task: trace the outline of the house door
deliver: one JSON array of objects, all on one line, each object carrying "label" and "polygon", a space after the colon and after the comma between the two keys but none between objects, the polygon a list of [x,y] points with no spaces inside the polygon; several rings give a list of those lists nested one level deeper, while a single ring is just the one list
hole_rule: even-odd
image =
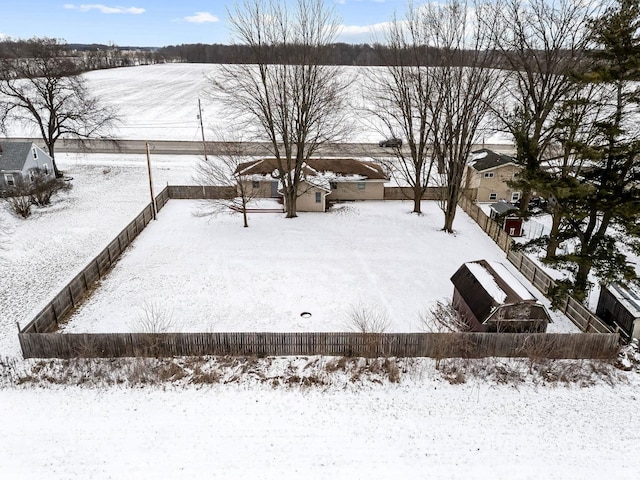
[{"label": "house door", "polygon": [[276,181],[272,182],[271,183],[271,196],[272,198],[276,198],[279,196],[278,193],[278,182],[274,182]]}]

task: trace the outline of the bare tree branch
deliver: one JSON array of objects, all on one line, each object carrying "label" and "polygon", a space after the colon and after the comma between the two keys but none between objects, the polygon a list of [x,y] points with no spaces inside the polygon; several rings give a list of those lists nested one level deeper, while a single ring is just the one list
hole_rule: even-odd
[{"label": "bare tree branch", "polygon": [[282,185],[288,219],[296,216],[296,202],[304,164],[324,143],[344,138],[346,130],[345,113],[347,84],[339,66],[328,65],[326,57],[329,45],[335,40],[337,24],[331,10],[326,8],[322,0],[298,0],[291,12],[286,3],[275,0],[246,0],[229,13],[237,42],[250,46],[254,63],[243,65],[223,65],[217,75],[209,77],[212,96],[226,107],[229,118],[236,118],[238,128],[244,134],[269,143],[270,147],[267,153],[277,159],[278,167],[275,175]]},{"label": "bare tree branch", "polygon": [[92,97],[86,89],[85,80],[80,74],[79,66],[72,60],[66,57],[62,42],[56,39],[36,38],[27,42],[29,57],[25,58],[22,50],[11,57],[0,59],[0,129],[5,132],[8,121],[35,125],[47,147],[48,153],[52,157],[56,176],[61,176],[55,161],[55,145],[58,139],[64,137],[87,138],[98,136],[108,131],[118,120],[114,109],[101,103],[99,99]]}]

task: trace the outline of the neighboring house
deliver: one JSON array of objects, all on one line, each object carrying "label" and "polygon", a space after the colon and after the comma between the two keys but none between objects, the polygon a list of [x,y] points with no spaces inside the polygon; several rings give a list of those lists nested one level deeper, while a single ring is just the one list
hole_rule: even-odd
[{"label": "neighboring house", "polygon": [[490,217],[498,223],[502,227],[504,231],[512,237],[518,237],[522,236],[522,218],[513,214],[519,210],[514,204],[504,201],[500,201],[490,205]]},{"label": "neighboring house", "polygon": [[51,157],[43,150],[32,142],[0,142],[0,193],[8,193],[15,190],[28,188],[33,182],[37,174],[40,172],[48,179],[55,179],[55,174]]},{"label": "neighboring house", "polygon": [[471,199],[480,202],[494,202],[500,200],[504,200],[508,202],[518,202],[522,193],[508,186],[507,182],[514,179],[516,175],[522,169],[515,162],[513,157],[486,149],[482,149],[472,152],[466,167],[463,184],[466,189],[476,189],[476,197]]},{"label": "neighboring house", "polygon": [[460,314],[472,331],[489,332],[545,332],[550,319],[545,307],[539,304],[534,296],[528,291],[526,287],[513,276],[502,263],[483,260],[464,263],[454,274],[451,278],[454,287],[453,306]]},{"label": "neighboring house", "polygon": [[[384,183],[390,181],[381,166],[372,162],[351,159],[327,158],[325,159],[311,159],[306,162],[301,170],[302,177],[296,205],[297,211],[326,211],[329,201],[384,200]],[[258,190],[256,197],[281,197],[281,189],[275,174],[278,168],[276,159],[270,158],[240,164],[235,172],[246,185]]]},{"label": "neighboring house", "polygon": [[640,339],[640,292],[636,289],[632,287],[626,288],[614,283],[606,286],[602,284],[598,303],[596,309],[596,314],[606,323],[622,333],[627,339],[634,338]]}]

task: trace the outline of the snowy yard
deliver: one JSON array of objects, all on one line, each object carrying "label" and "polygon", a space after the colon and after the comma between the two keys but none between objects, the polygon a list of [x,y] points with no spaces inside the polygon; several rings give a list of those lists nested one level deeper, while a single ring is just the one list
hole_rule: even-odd
[{"label": "snowy yard", "polygon": [[[451,385],[428,359],[417,359],[402,370],[397,384],[382,376],[357,381],[338,371],[335,380],[321,386],[302,387],[259,383],[251,370],[228,385],[223,379],[210,385],[181,382],[100,385],[82,377],[78,386],[15,382],[8,365],[34,375],[41,369],[64,370],[65,362],[21,360],[16,323],[25,324],[138,214],[149,200],[145,158],[141,155],[59,155],[60,166],[74,179],[74,189],[25,221],[12,217],[0,203],[0,222],[7,227],[0,240],[0,461],[2,477],[14,480],[146,478],[409,479],[636,479],[640,470],[638,415],[640,374],[616,371],[617,381],[597,376],[585,386],[527,377],[527,364],[521,363],[525,381],[514,383],[472,374]],[[192,216],[194,202],[170,201],[68,326],[68,331],[127,330],[135,326],[144,301],[156,302],[174,313],[175,325],[185,329],[335,329],[342,325],[345,309],[359,301],[375,303],[389,315],[394,330],[416,329],[417,312],[431,301],[452,296],[449,278],[462,261],[484,258],[506,262],[500,251],[462,211],[455,222],[456,236],[439,233],[441,213],[430,204],[422,217],[408,214],[410,204],[352,204],[328,214],[304,214],[292,221],[273,214],[251,215],[249,229],[243,229],[238,218],[223,216],[211,219]],[[88,73],[91,89],[123,107],[125,118],[120,137],[197,139],[196,103],[201,90],[202,65],[165,65]],[[196,157],[152,156],[155,191],[168,184],[190,184]],[[304,373],[308,362],[329,360],[273,358],[278,374]],[[89,378],[113,367],[112,361],[89,361]],[[555,317],[551,329],[571,329],[569,322]],[[147,371],[134,362],[123,361],[139,376]],[[216,109],[205,102],[205,120],[216,116]],[[313,313],[307,321],[299,317],[302,310]]]},{"label": "snowy yard", "polygon": [[[359,202],[338,204],[328,213],[300,213],[297,219],[285,219],[283,214],[250,213],[250,228],[242,228],[240,214],[207,217],[197,216],[204,208],[199,201],[172,200],[138,238],[91,298],[71,317],[65,332],[101,332],[140,331],[143,314],[150,306],[172,318],[167,331],[349,331],[355,327],[349,324],[349,312],[359,305],[389,317],[389,332],[421,331],[420,313],[439,300],[446,301],[452,298],[453,287],[449,278],[464,262],[483,258],[505,262],[504,254],[461,210],[456,226],[457,234],[448,235],[440,231],[442,213],[434,202],[424,202],[423,216],[411,214],[411,202]],[[553,331],[576,331],[568,321],[557,316],[559,320],[552,324]],[[300,317],[303,312],[312,313],[310,318]]]},{"label": "snowy yard", "polygon": [[[432,360],[418,360],[393,383],[385,378],[355,382],[349,379],[319,387],[275,387],[248,379],[202,387],[190,384],[131,386],[12,386],[6,377],[0,390],[3,425],[0,435],[0,463],[9,479],[191,478],[206,475],[216,478],[445,478],[450,479],[635,478],[640,467],[639,457],[630,454],[640,443],[635,415],[639,406],[638,373],[625,373],[615,386],[599,380],[587,387],[524,383],[512,385],[469,375],[463,384],[451,385],[434,370]],[[91,315],[109,320],[139,310],[139,302],[147,298],[175,305],[175,312],[188,311],[185,317],[207,322],[209,315],[198,316],[197,302],[184,297],[187,293],[233,311],[253,312],[244,328],[262,328],[265,322],[293,328],[302,308],[313,312],[314,327],[337,320],[345,305],[357,300],[374,300],[388,311],[396,330],[410,327],[418,309],[433,299],[451,296],[449,277],[459,262],[483,257],[503,261],[503,255],[461,211],[452,237],[438,232],[441,214],[430,206],[422,217],[408,214],[410,204],[354,204],[330,214],[306,214],[292,221],[273,214],[252,215],[250,229],[243,229],[238,218],[224,216],[209,220],[192,216],[193,202],[176,200],[169,203],[79,314],[77,322],[91,328]],[[3,283],[0,347],[3,356],[19,357],[16,321],[25,322],[119,232],[148,202],[144,156],[130,157],[66,155],[60,165],[74,178],[74,190],[25,222],[1,212],[10,232],[0,254]],[[154,157],[154,179],[158,189],[167,183],[189,183],[195,158]],[[19,368],[34,372],[39,362],[15,359]],[[269,284],[286,296],[271,306]],[[290,371],[296,360],[280,359],[282,373]],[[152,274],[162,274],[148,284],[138,279]],[[135,316],[123,317],[118,323],[127,328]],[[92,368],[110,368],[108,361],[97,361]],[[143,292],[160,282],[156,296]],[[243,271],[256,263],[255,273]]]}]

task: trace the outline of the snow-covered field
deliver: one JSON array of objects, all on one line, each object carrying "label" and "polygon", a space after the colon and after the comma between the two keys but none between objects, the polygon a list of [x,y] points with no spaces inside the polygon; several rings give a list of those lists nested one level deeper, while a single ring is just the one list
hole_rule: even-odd
[{"label": "snow-covered field", "polygon": [[[198,105],[200,99],[205,134],[208,140],[217,140],[221,138],[238,138],[237,132],[231,131],[232,123],[228,121],[220,104],[211,99],[208,76],[215,78],[219,66],[211,64],[162,64],[95,71],[84,74],[89,92],[104,102],[117,108],[120,119],[119,125],[111,132],[115,137],[124,139],[201,141]],[[363,95],[364,67],[342,67],[341,72],[348,80],[350,91],[348,96],[351,103],[348,123],[351,129],[348,142],[377,142],[388,134],[381,130],[380,122],[358,106],[366,105],[368,99]],[[19,124],[10,125],[8,135],[15,137],[40,135],[36,130]],[[502,134],[487,132],[482,135],[482,141],[491,144],[506,144],[510,141]]]},{"label": "snow-covered field", "polygon": [[[640,471],[639,374],[619,371],[614,380],[596,375],[586,385],[557,383],[550,375],[537,375],[546,381],[505,382],[480,375],[454,376],[458,384],[451,384],[435,371],[433,360],[417,360],[402,366],[398,384],[383,376],[359,380],[337,373],[337,379],[317,386],[286,385],[254,380],[252,369],[228,385],[223,381],[204,386],[182,382],[95,385],[84,377],[75,382],[86,386],[70,386],[14,381],[2,363],[30,373],[66,368],[66,362],[21,361],[15,322],[25,323],[149,202],[145,156],[60,155],[60,165],[74,180],[74,189],[23,222],[0,208],[0,222],[8,227],[0,239],[0,358],[0,401],[0,471],[3,479],[212,478],[523,479],[635,479]],[[221,217],[210,220],[192,217],[189,202],[170,202],[156,223],[140,237],[98,293],[114,291],[135,310],[142,299],[158,300],[131,273],[138,267],[146,273],[179,274],[190,289],[224,301],[227,314],[239,302],[250,312],[255,300],[269,316],[256,315],[248,327],[264,329],[256,321],[300,321],[301,308],[313,312],[312,321],[333,321],[343,306],[359,299],[374,299],[386,309],[398,330],[414,324],[417,309],[432,299],[451,295],[450,275],[461,261],[480,258],[505,259],[461,211],[456,222],[457,236],[447,236],[437,231],[441,223],[440,211],[430,208],[422,218],[407,214],[411,207],[393,203],[378,215],[364,204],[329,214],[306,214],[292,221],[268,214],[252,215],[249,229],[243,229],[238,218]],[[128,114],[148,103],[148,111],[129,123],[182,121],[181,109],[160,103],[174,94],[173,87],[155,90],[153,79],[162,84],[163,67],[177,75],[177,65],[89,73],[105,80],[102,90],[132,107]],[[195,157],[153,156],[152,161],[156,190],[167,184],[190,183]],[[96,296],[78,315],[110,313],[125,326],[134,320],[118,305],[99,304]],[[274,273],[274,285],[289,273],[286,302],[280,307],[272,305],[264,280]],[[245,267],[256,262],[261,266],[258,279],[249,278],[243,297],[238,289],[222,296],[225,277],[239,283],[247,278]],[[306,359],[277,359],[281,372],[303,372]],[[110,361],[89,362],[89,372],[113,368]],[[175,285],[160,292],[164,303],[172,293],[187,295]],[[186,308],[197,318],[196,302],[175,306],[174,314]],[[151,251],[162,248],[162,238],[171,258],[150,256]],[[194,88],[185,105],[198,96],[191,80],[184,79],[183,89]],[[180,260],[194,267],[194,258],[200,258],[192,279]],[[126,297],[117,282],[129,285],[135,295]],[[147,138],[147,132],[134,129],[129,138]],[[235,248],[234,254],[226,257],[215,247]],[[282,264],[282,270],[273,272],[264,266]],[[130,93],[116,91],[120,82]],[[317,275],[328,285],[313,283]],[[267,260],[275,248],[276,262]],[[459,255],[454,266],[446,259]],[[304,268],[311,257],[314,269]],[[195,71],[199,66],[178,66]],[[305,251],[302,241],[314,246]]]}]

